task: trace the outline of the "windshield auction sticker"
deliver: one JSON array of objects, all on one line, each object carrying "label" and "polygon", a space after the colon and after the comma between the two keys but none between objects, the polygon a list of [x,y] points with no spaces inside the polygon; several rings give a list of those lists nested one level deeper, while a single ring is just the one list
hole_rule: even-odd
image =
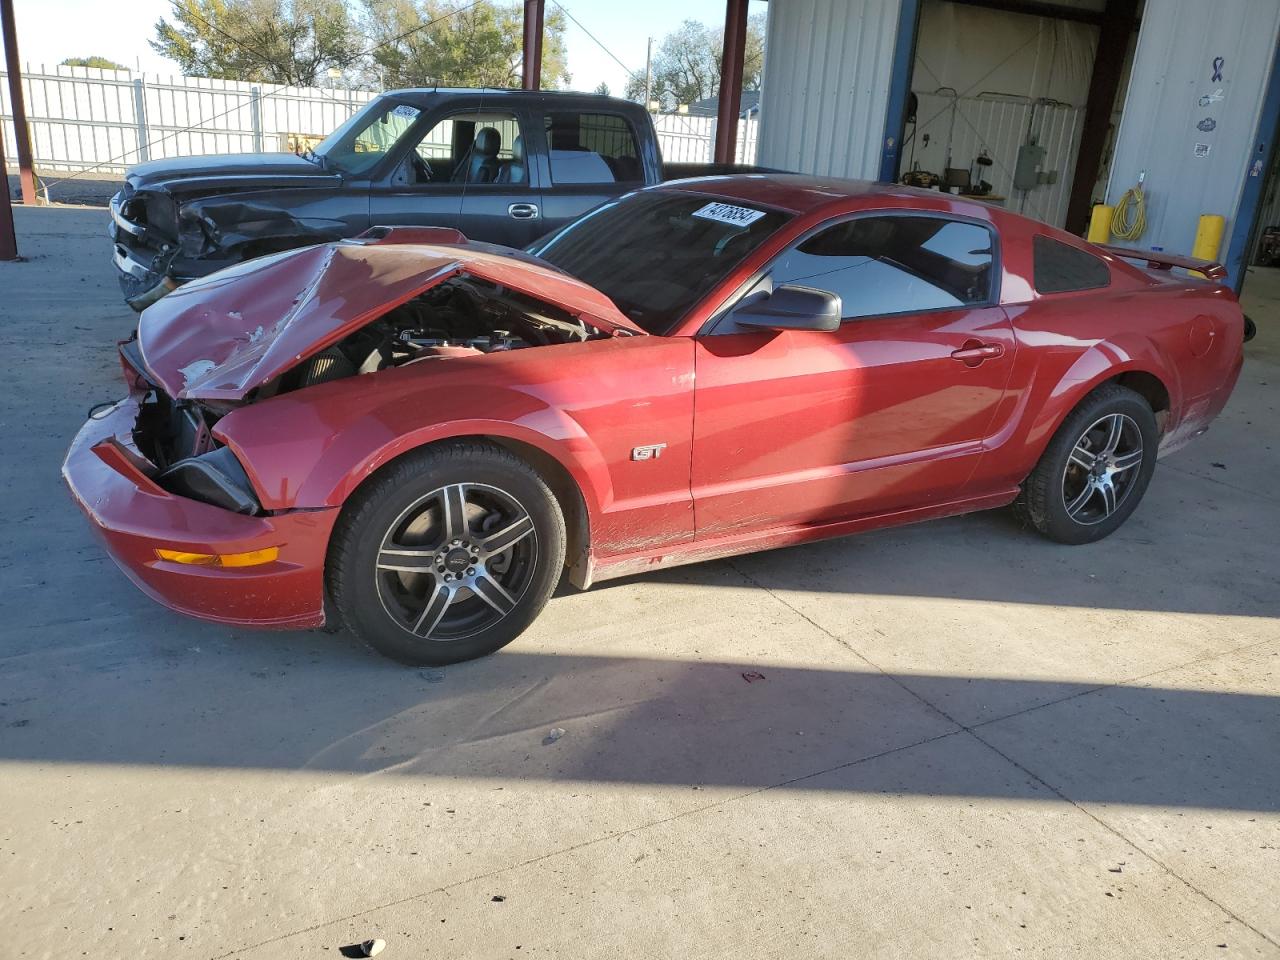
[{"label": "windshield auction sticker", "polygon": [[762,211],[720,202],[712,202],[693,212],[691,216],[723,223],[738,227],[746,227],[766,214]]}]

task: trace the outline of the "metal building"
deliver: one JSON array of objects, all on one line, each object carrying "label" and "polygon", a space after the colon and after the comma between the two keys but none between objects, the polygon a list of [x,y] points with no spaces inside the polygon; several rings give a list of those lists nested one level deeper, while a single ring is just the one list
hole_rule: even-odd
[{"label": "metal building", "polygon": [[1037,218],[1082,233],[1093,202],[1114,203],[1142,177],[1148,224],[1135,245],[1191,253],[1200,214],[1220,214],[1228,220],[1220,254],[1239,283],[1265,194],[1280,210],[1280,188],[1266,189],[1280,102],[1275,59],[1280,18],[1278,0],[1035,0],[770,0],[758,163],[822,175],[893,180],[912,170]]}]

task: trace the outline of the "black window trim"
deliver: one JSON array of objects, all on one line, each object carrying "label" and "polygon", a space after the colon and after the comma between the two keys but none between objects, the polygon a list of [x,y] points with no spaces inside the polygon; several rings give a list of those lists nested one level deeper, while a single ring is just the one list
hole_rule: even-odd
[{"label": "black window trim", "polygon": [[697,337],[742,332],[733,327],[729,315],[745,298],[759,291],[761,283],[769,278],[772,268],[779,257],[820,233],[844,223],[867,218],[905,217],[938,219],[981,227],[990,234],[992,254],[990,285],[987,298],[979,303],[841,318],[841,325],[872,320],[918,316],[969,309],[986,309],[1000,306],[1002,290],[1002,251],[999,230],[989,220],[943,212],[894,207],[863,210],[850,214],[840,214],[814,226],[789,243],[732,293],[693,336]]},{"label": "black window trim", "polygon": [[[1037,298],[1073,296],[1110,288],[1114,281],[1111,265],[1102,257],[1042,232],[1037,232],[1032,236],[1031,265],[1031,286]],[[1035,243],[1041,240],[1092,258],[1102,266],[1106,274],[1106,282],[1067,290],[1043,291],[1038,287],[1035,257]]]},{"label": "black window trim", "polygon": [[[587,187],[610,186],[646,185],[645,164],[642,145],[643,141],[630,117],[623,113],[613,109],[576,109],[547,106],[540,109],[541,119],[540,128],[546,151],[549,184],[550,188],[561,187],[572,190]],[[630,133],[635,151],[635,159],[641,171],[637,179],[583,184],[575,183],[557,184],[551,169],[551,142],[546,129],[546,121],[551,113],[570,113],[579,116],[606,116],[619,119]]]}]

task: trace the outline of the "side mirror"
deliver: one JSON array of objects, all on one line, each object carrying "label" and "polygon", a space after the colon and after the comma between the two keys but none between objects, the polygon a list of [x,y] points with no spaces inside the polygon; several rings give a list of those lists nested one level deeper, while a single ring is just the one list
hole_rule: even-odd
[{"label": "side mirror", "polygon": [[840,296],[829,292],[801,286],[780,285],[768,296],[733,311],[732,320],[740,327],[775,330],[802,330],[820,332],[832,332],[838,329],[841,321],[842,303]]}]

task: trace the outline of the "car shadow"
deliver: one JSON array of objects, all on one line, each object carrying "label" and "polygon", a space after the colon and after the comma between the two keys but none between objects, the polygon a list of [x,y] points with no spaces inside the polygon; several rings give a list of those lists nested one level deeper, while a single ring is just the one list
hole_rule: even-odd
[{"label": "car shadow", "polygon": [[[106,764],[386,774],[410,777],[713,786],[747,791],[771,787],[934,796],[1057,798],[1036,776],[1021,773],[1002,779],[975,777],[966,762],[862,764],[936,740],[957,743],[940,756],[967,756],[958,740],[975,737],[998,751],[1007,740],[1059,774],[1074,801],[1261,811],[1280,811],[1280,773],[1263,761],[1280,741],[1280,697],[1165,687],[1057,683],[993,677],[912,675],[910,692],[897,679],[876,671],[770,665],[763,662],[542,654],[518,649],[447,669],[412,671],[366,655],[349,637],[271,634],[206,641],[194,650],[176,643],[163,655],[113,661],[106,650],[17,690],[9,686],[0,705],[0,762]],[[1002,721],[963,728],[933,707],[961,688],[965,697],[1001,702],[1033,698],[1051,704]]]}]

